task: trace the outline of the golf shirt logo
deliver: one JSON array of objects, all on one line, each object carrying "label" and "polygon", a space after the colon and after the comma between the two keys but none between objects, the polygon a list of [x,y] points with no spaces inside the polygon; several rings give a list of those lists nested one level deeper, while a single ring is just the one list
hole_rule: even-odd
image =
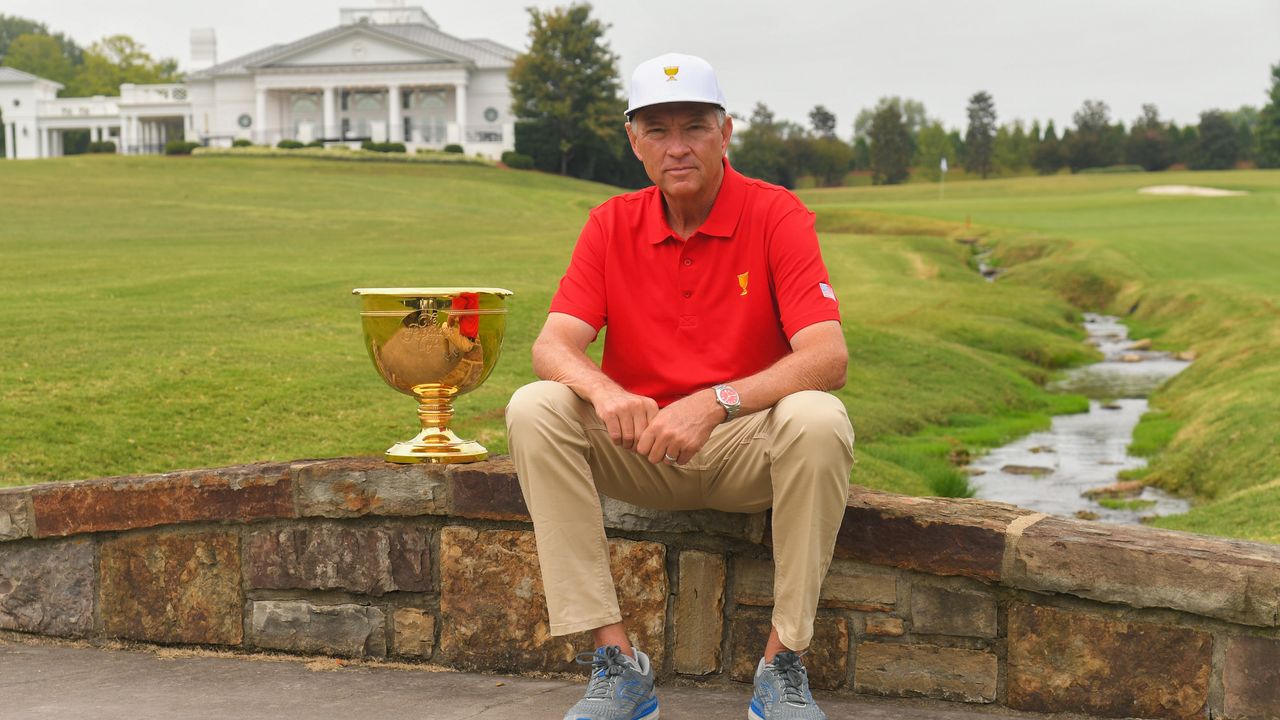
[{"label": "golf shirt logo", "polygon": [[665,66],[663,69],[667,77],[667,82],[676,81],[677,79],[677,75],[679,71],[679,66]]},{"label": "golf shirt logo", "polygon": [[826,298],[832,300],[836,300],[836,296],[831,286],[824,282],[820,282],[818,283],[821,294]]},{"label": "golf shirt logo", "polygon": [[748,294],[748,280],[749,272],[745,272],[737,276],[738,283],[741,289],[740,297]]}]

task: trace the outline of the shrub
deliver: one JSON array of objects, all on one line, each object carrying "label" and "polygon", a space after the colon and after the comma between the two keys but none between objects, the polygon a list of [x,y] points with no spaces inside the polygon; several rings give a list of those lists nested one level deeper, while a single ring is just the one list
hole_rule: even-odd
[{"label": "shrub", "polygon": [[253,145],[252,141],[245,139],[235,139],[232,144],[232,147],[252,147]]},{"label": "shrub", "polygon": [[88,144],[87,149],[87,153],[96,154],[113,154],[117,152],[117,147],[114,141],[93,141]]},{"label": "shrub", "polygon": [[406,153],[406,147],[404,143],[394,142],[374,142],[366,140],[361,142],[361,149],[368,151],[386,153]]},{"label": "shrub", "polygon": [[449,144],[444,147],[444,152],[451,153],[456,153],[461,154],[465,152],[464,148],[458,144]]},{"label": "shrub", "polygon": [[296,140],[285,139],[277,142],[277,147],[281,149],[299,149],[305,147],[305,144]]},{"label": "shrub", "polygon": [[531,156],[513,151],[504,151],[501,157],[501,161],[510,168],[514,169],[523,170],[533,169],[534,165],[534,161]]},{"label": "shrub", "polygon": [[175,139],[167,142],[164,149],[165,155],[190,155],[193,149],[200,147],[200,143],[194,142],[189,142]]},{"label": "shrub", "polygon": [[310,142],[306,144],[306,147],[315,147],[322,148],[325,146],[323,141],[318,139]]},{"label": "shrub", "polygon": [[1080,169],[1079,174],[1101,174],[1124,173],[1139,173],[1147,171],[1140,165],[1109,165],[1111,166],[1091,167]]}]

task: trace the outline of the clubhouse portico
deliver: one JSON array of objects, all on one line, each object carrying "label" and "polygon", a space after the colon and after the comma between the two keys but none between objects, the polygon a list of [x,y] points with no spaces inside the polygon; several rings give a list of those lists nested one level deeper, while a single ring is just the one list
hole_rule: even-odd
[{"label": "clubhouse portico", "polygon": [[182,138],[208,145],[229,145],[239,138],[266,145],[289,139],[303,142],[358,143],[363,140],[404,142],[412,149],[460,144],[466,152],[495,157],[515,147],[507,75],[518,51],[484,39],[463,40],[443,32],[422,8],[405,6],[402,0],[381,0],[376,7],[341,9],[339,25],[288,44],[276,45],[221,63],[216,62],[216,41],[211,30],[197,30],[192,35],[192,70],[183,84],[122,86],[119,97],[56,98],[60,84],[10,69],[0,69],[0,104],[3,108],[10,158],[52,157],[63,153],[62,134],[69,130],[89,130],[91,140],[115,140],[118,153],[160,153],[168,139]]}]

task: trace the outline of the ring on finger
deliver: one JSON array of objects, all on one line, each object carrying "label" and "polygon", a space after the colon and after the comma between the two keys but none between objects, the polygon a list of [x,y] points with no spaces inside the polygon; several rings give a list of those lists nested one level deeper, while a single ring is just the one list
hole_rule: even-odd
[{"label": "ring on finger", "polygon": [[664,454],[664,459],[669,463],[675,463],[678,461],[678,457],[674,457],[668,454]]}]

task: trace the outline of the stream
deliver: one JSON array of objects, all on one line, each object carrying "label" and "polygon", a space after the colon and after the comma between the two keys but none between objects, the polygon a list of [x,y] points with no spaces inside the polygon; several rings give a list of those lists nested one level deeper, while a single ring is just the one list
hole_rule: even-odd
[{"label": "stream", "polygon": [[1090,399],[1088,413],[1054,416],[1050,430],[1037,432],[976,458],[969,467],[970,483],[979,498],[1005,502],[1054,515],[1123,523],[1138,523],[1145,517],[1185,513],[1190,503],[1151,487],[1144,487],[1138,492],[1118,495],[1108,508],[1085,492],[1116,484],[1121,471],[1145,466],[1146,460],[1127,454],[1133,430],[1148,407],[1147,396],[1168,379],[1182,371],[1190,363],[1167,353],[1143,349],[1128,338],[1128,329],[1118,318],[1086,313],[1085,326],[1090,342],[1104,354],[1104,361],[1075,369],[1050,385],[1049,390],[1081,394]]}]

